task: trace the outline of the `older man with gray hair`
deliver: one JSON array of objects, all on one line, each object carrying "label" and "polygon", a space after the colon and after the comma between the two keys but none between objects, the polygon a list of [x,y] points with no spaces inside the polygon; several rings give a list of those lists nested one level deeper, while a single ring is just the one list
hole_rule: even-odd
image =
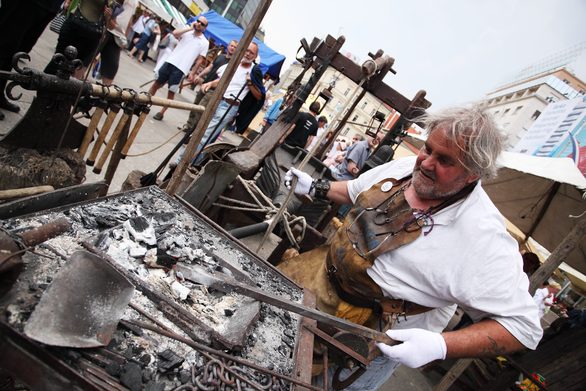
[{"label": "older man with gray hair", "polygon": [[[503,218],[481,186],[481,178],[495,175],[497,158],[503,147],[503,138],[491,117],[479,107],[449,109],[423,118],[429,136],[416,157],[404,158],[381,165],[352,180],[333,182],[314,180],[305,173],[292,169],[285,178],[299,177],[295,192],[344,204],[354,204],[341,227],[328,245],[302,254],[280,265],[281,270],[298,282],[316,293],[319,309],[376,329],[382,323],[390,338],[402,342],[393,346],[378,344],[381,355],[371,362],[362,376],[346,390],[374,390],[384,383],[399,364],[417,368],[437,359],[468,357],[493,356],[525,348],[535,349],[542,335],[536,306],[528,292],[529,283],[516,242],[507,232]],[[457,305],[461,306],[476,323],[457,331],[443,332]]]}]

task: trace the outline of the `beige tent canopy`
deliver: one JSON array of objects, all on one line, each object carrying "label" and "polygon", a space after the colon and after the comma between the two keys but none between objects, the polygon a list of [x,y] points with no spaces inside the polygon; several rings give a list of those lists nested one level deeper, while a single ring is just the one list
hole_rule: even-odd
[{"label": "beige tent canopy", "polygon": [[[496,179],[483,182],[483,187],[502,214],[527,236],[532,238],[548,250],[553,251],[569,233],[586,210],[586,201],[583,197],[586,190],[586,180],[570,158],[558,158],[538,157],[515,153],[504,152],[500,161],[502,167]],[[586,240],[581,239],[574,250],[570,253],[565,262],[586,275]]]}]

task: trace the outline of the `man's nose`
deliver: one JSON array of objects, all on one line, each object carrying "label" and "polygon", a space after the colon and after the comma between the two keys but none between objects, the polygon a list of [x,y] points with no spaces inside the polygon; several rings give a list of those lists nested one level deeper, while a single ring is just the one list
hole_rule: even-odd
[{"label": "man's nose", "polygon": [[421,162],[420,166],[422,166],[425,170],[430,171],[434,170],[435,164],[436,164],[436,160],[431,156],[427,154]]}]

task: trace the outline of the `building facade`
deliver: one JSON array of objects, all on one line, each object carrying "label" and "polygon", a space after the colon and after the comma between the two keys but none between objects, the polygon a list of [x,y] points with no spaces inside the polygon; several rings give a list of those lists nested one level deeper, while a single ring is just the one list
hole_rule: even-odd
[{"label": "building facade", "polygon": [[578,71],[584,71],[586,52],[586,42],[556,54],[545,60],[522,70],[508,83],[487,94],[485,101],[499,126],[508,134],[507,149],[512,151],[519,141],[525,137],[527,132],[531,126],[549,104],[584,96],[586,89],[586,84],[578,75]]},{"label": "building facade", "polygon": [[[328,118],[328,126],[332,126],[332,120],[346,105],[351,99],[357,84],[330,66],[325,72],[310,95],[305,104],[305,110],[308,110],[309,104],[320,97],[323,90],[330,90],[331,98],[321,113]],[[388,130],[399,117],[399,113],[379,100],[368,92],[357,106],[339,135],[350,141],[355,134],[364,136],[369,124],[376,130],[380,121],[372,120],[378,110],[384,117],[382,129]],[[283,93],[301,72],[303,68],[301,64],[295,62],[283,73],[279,84],[274,87],[274,94]],[[303,79],[302,84],[306,83],[311,75],[308,71]],[[338,116],[339,121],[342,117],[343,113]]]}]

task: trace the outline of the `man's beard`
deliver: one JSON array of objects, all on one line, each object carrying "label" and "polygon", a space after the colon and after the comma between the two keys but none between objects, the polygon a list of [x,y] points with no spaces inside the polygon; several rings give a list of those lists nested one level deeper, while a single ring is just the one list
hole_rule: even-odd
[{"label": "man's beard", "polygon": [[455,179],[449,189],[439,189],[435,181],[436,177],[435,173],[421,169],[421,167],[415,167],[412,176],[412,183],[415,191],[419,198],[426,200],[444,200],[454,195],[464,188],[467,184],[465,175]]}]

